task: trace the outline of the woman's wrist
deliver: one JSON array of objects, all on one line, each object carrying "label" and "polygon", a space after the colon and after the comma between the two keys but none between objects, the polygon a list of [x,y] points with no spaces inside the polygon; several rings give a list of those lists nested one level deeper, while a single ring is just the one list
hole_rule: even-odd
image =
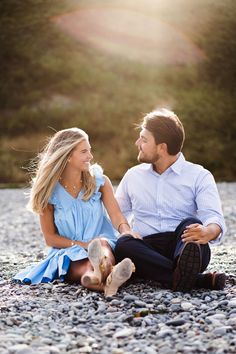
[{"label": "woman's wrist", "polygon": [[124,232],[129,232],[131,230],[129,225],[128,222],[123,222],[119,224],[117,228],[118,232],[121,234],[126,233]]}]

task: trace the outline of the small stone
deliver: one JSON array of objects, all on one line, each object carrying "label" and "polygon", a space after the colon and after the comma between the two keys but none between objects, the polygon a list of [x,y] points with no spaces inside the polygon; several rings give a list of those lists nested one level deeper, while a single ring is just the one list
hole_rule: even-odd
[{"label": "small stone", "polygon": [[145,307],[146,305],[146,303],[142,301],[138,300],[135,300],[134,303],[136,307]]},{"label": "small stone", "polygon": [[193,305],[192,303],[188,302],[181,302],[181,307],[184,311],[188,311],[192,310],[194,306]]},{"label": "small stone", "polygon": [[133,302],[137,300],[139,300],[139,298],[138,297],[134,295],[128,294],[129,295],[125,295],[123,298],[124,301],[129,302]]},{"label": "small stone", "polygon": [[43,253],[42,251],[38,253],[36,257],[37,260],[41,260],[45,258],[45,256],[44,251]]},{"label": "small stone", "polygon": [[179,326],[180,326],[186,323],[186,321],[182,319],[178,319],[180,320],[173,320],[166,322],[166,325],[171,326],[176,326],[174,327]]},{"label": "small stone", "polygon": [[173,298],[171,301],[172,304],[180,304],[181,303],[181,299],[177,297],[178,298]]},{"label": "small stone", "polygon": [[217,336],[222,336],[226,334],[227,333],[232,331],[232,327],[230,326],[221,326],[223,327],[219,327],[213,330],[213,334]]},{"label": "small stone", "polygon": [[122,329],[114,333],[113,337],[116,338],[122,338],[131,336],[134,332],[135,331],[131,328],[126,328]]},{"label": "small stone", "polygon": [[115,354],[124,354],[125,353],[123,349],[119,348],[112,349],[112,352],[110,353]]},{"label": "small stone", "polygon": [[235,317],[229,318],[227,322],[227,325],[231,326],[236,328],[236,315]]},{"label": "small stone", "polygon": [[228,306],[231,308],[236,308],[236,298],[234,298],[228,302]]},{"label": "small stone", "polygon": [[174,333],[173,330],[167,329],[163,329],[158,332],[157,333],[157,338],[164,338],[168,336],[170,336]]},{"label": "small stone", "polygon": [[19,354],[32,354],[34,353],[33,349],[31,349],[28,345],[24,344],[16,344],[18,345],[14,345],[10,347],[9,346],[9,351],[10,353]]},{"label": "small stone", "polygon": [[84,346],[82,347],[77,349],[78,353],[84,353],[82,354],[87,353],[92,353],[92,349],[93,350],[90,346]]},{"label": "small stone", "polygon": [[146,347],[145,350],[145,354],[156,354],[157,353],[156,349],[152,348],[154,347],[148,346],[150,347]]}]

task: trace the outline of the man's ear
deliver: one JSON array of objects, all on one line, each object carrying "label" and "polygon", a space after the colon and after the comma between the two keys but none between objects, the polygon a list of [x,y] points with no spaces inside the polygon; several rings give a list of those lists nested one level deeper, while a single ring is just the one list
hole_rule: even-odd
[{"label": "man's ear", "polygon": [[167,144],[165,143],[160,143],[159,145],[158,143],[159,151],[164,153],[168,153]]}]

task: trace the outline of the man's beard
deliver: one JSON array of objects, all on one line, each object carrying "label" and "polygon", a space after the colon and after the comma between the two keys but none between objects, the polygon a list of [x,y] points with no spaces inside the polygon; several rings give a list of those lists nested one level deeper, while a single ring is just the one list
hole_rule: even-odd
[{"label": "man's beard", "polygon": [[[153,164],[154,163],[158,160],[159,160],[160,156],[156,154],[155,156],[148,158],[142,155],[141,156],[139,151],[139,154],[137,158],[138,161],[142,163],[149,163]],[[142,154],[142,151],[141,152]]]}]

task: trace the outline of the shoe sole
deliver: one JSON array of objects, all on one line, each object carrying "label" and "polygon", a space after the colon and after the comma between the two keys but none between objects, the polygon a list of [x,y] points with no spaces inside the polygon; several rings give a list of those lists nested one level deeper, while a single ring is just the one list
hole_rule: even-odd
[{"label": "shoe sole", "polygon": [[98,278],[100,283],[102,280],[102,272],[101,267],[105,256],[103,252],[102,247],[100,240],[96,239],[89,244],[88,249],[88,257],[94,269],[94,276]]},{"label": "shoe sole", "polygon": [[133,263],[130,259],[126,258],[119,263],[115,266],[110,274],[107,278],[105,289],[105,296],[112,296],[116,294],[118,290],[119,287],[123,284],[131,277],[133,271],[134,272],[135,271],[135,267]]},{"label": "shoe sole", "polygon": [[184,247],[178,261],[177,270],[179,278],[177,284],[173,288],[174,291],[179,291],[186,292],[192,290],[197,279],[197,275],[200,271],[201,265],[201,251],[200,247],[197,243],[193,242],[188,242]]}]

